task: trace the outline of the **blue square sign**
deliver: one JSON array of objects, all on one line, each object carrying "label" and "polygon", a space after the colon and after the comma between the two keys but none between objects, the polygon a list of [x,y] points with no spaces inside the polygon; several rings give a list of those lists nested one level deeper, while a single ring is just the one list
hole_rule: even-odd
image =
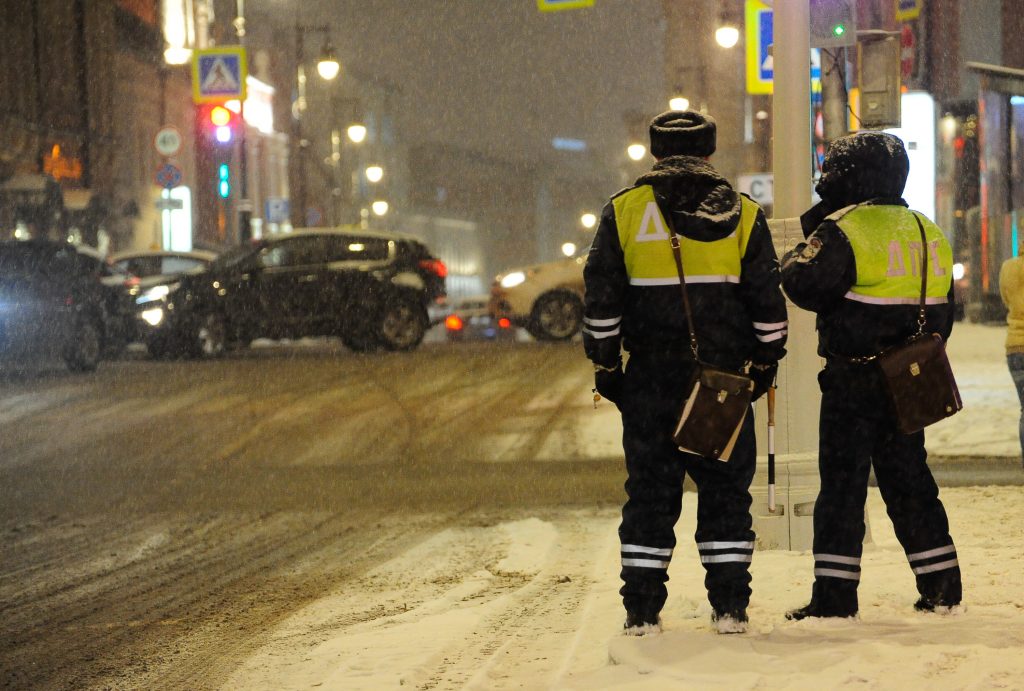
[{"label": "blue square sign", "polygon": [[227,46],[195,51],[193,58],[193,94],[195,103],[220,102],[235,99],[244,100],[246,95],[247,66],[245,56],[245,49],[240,46]]}]

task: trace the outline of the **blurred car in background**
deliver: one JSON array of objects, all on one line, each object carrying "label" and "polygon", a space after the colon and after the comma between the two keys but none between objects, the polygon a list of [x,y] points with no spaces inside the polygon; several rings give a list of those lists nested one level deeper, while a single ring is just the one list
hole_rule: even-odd
[{"label": "blurred car in background", "polygon": [[94,250],[81,246],[46,240],[0,241],[0,354],[5,359],[25,359],[39,355],[59,355],[71,371],[93,371],[103,357],[119,353],[127,343],[135,278],[117,271]]},{"label": "blurred car in background", "polygon": [[583,279],[583,269],[586,259],[586,255],[507,270],[497,276],[492,286],[488,309],[490,315],[496,319],[508,318],[514,326],[523,326],[535,339],[553,341],[570,339],[580,331],[582,325],[584,284]]},{"label": "blurred car in background", "polygon": [[453,301],[450,313],[446,317],[444,321],[447,338],[450,342],[481,341],[514,341],[516,329],[507,317],[496,318],[491,315],[488,308],[489,296],[481,295],[462,298]]},{"label": "blurred car in background", "polygon": [[220,254],[204,272],[182,274],[170,281],[145,288],[136,299],[138,315],[146,331],[144,340],[153,356],[195,356],[220,354],[227,346],[244,345],[257,338],[299,338],[311,336],[339,336],[348,347],[359,352],[375,349],[409,350],[420,344],[430,322],[428,309],[444,302],[447,268],[421,241],[411,236],[370,231],[323,228],[265,237]]},{"label": "blurred car in background", "polygon": [[159,277],[171,277],[186,273],[205,270],[216,257],[216,253],[202,250],[184,251],[156,250],[132,250],[116,253],[110,256],[110,261],[114,266],[147,282],[151,282]]}]

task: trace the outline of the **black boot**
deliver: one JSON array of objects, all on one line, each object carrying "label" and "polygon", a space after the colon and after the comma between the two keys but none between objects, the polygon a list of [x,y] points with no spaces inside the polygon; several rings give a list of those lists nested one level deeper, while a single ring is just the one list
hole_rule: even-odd
[{"label": "black boot", "polygon": [[623,627],[625,635],[638,636],[662,632],[660,616],[656,614],[627,611],[626,619]]},{"label": "black boot", "polygon": [[943,614],[951,614],[959,612],[963,609],[959,602],[953,603],[947,603],[939,601],[934,601],[923,596],[914,603],[914,609],[920,612]]},{"label": "black boot", "polygon": [[857,582],[830,578],[826,580],[815,581],[812,591],[812,597],[810,603],[803,607],[789,611],[785,615],[788,620],[798,621],[810,617],[833,618],[851,618],[856,616],[858,611]]},{"label": "black boot", "polygon": [[748,618],[745,609],[740,608],[733,610],[720,612],[716,610],[712,614],[711,620],[716,630],[720,634],[724,634],[745,633],[748,626]]}]

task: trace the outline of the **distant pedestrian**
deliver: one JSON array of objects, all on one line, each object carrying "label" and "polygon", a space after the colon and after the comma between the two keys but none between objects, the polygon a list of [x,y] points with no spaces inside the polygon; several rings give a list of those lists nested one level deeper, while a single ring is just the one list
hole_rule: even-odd
[{"label": "distant pedestrian", "polygon": [[783,289],[794,303],[817,314],[818,350],[827,363],[818,377],[822,394],[819,433],[820,490],[814,508],[814,583],[810,604],[786,614],[791,620],[812,617],[851,617],[857,614],[868,478],[872,467],[894,529],[914,573],[919,594],[916,610],[945,612],[961,602],[961,574],[944,507],[926,460],[924,431],[905,435],[899,431],[876,355],[903,342],[918,330],[923,256],[927,257],[926,329],[948,339],[953,326],[952,251],[941,229],[918,212],[911,211],[902,197],[910,163],[901,139],[881,132],[865,132],[836,139],[827,150],[817,191],[823,200],[800,218],[807,239],[782,258]]},{"label": "distant pedestrian", "polygon": [[1024,256],[1018,256],[1005,261],[1001,267],[999,278],[1000,292],[1003,302],[1008,310],[1008,329],[1005,344],[1008,367],[1016,388],[1021,405],[1021,414],[1019,420],[1019,437],[1022,449],[1022,464],[1024,464]]},{"label": "distant pedestrian", "polygon": [[[758,204],[738,193],[706,160],[716,149],[715,120],[691,111],[670,111],[657,116],[650,125],[651,152],[658,162],[632,186],[616,194],[605,207],[585,268],[584,348],[595,369],[596,391],[617,405],[622,414],[627,496],[619,529],[626,633],[639,635],[660,630],[660,614],[667,597],[667,572],[675,545],[674,526],[680,515],[684,475],[689,474],[698,489],[696,543],[706,573],[705,584],[715,626],[719,633],[745,632],[750,588],[749,566],[754,546],[749,491],[756,459],[752,411],[746,418],[728,463],[682,452],[671,438],[695,364],[666,217],[671,219],[680,240],[685,279],[702,361],[737,371],[750,362],[758,397],[771,385],[786,342],[787,320],[785,301],[780,289],[778,262],[764,215]],[[630,356],[623,371],[622,349]]]}]

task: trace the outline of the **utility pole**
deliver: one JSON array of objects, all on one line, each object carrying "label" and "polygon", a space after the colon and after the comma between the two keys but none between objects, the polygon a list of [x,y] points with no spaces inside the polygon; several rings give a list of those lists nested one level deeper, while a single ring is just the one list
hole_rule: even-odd
[{"label": "utility pole", "polygon": [[293,117],[294,123],[293,127],[296,151],[298,158],[298,187],[295,207],[292,211],[293,219],[293,227],[306,227],[307,188],[308,182],[306,159],[306,148],[303,140],[302,121],[306,104],[306,77],[303,66],[304,42],[304,33],[301,25],[296,24],[295,53],[297,88],[297,97]]},{"label": "utility pole", "polygon": [[848,72],[847,51],[845,47],[821,48],[821,71],[823,127],[825,141],[830,142],[849,133],[847,112],[848,104],[847,76]]},{"label": "utility pole", "polygon": [[[782,237],[774,233],[779,256],[804,238],[797,218],[811,206],[812,173],[810,83],[810,23],[809,0],[774,0],[774,87],[773,108],[774,138],[773,156],[774,170],[774,225],[783,227]],[[820,395],[816,379],[820,361],[817,351],[814,315],[790,305],[789,316],[788,356],[780,364],[780,404],[778,414],[777,440],[782,454],[817,451]]]},{"label": "utility pole", "polygon": [[[239,160],[240,194],[238,224],[239,240],[243,243],[247,242],[252,238],[251,223],[253,209],[248,190],[248,157],[247,126],[245,118],[245,99],[240,100],[240,155]],[[236,17],[233,23],[240,46],[244,48],[246,36],[244,10],[244,0],[237,0],[236,7]]]}]

